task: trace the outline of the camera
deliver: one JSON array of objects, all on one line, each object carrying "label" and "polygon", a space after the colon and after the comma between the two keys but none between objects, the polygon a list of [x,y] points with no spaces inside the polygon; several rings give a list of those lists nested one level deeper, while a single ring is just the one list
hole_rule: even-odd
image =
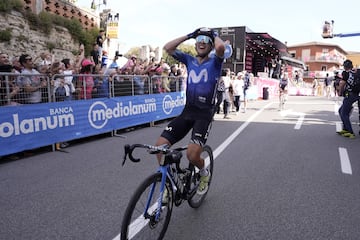
[{"label": "camera", "polygon": [[124,54],[120,54],[119,51],[116,51],[115,53],[115,57],[122,57],[123,55]]}]

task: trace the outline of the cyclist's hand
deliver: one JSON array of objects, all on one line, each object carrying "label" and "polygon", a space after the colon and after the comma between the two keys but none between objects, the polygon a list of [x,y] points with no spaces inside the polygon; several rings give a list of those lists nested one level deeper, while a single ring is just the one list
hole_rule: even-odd
[{"label": "cyclist's hand", "polygon": [[199,28],[194,31],[194,32],[187,34],[188,39],[195,38],[197,37],[201,29],[202,28]]},{"label": "cyclist's hand", "polygon": [[211,28],[212,35],[214,39],[219,36],[218,32],[216,30],[212,29]]}]

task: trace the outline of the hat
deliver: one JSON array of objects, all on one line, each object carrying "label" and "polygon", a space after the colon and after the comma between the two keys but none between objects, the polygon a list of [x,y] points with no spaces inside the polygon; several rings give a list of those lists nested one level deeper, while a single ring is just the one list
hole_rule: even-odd
[{"label": "hat", "polygon": [[89,61],[91,60],[86,59],[84,60],[83,60],[81,64],[83,68],[84,67],[85,67],[89,65],[93,65],[93,62]]},{"label": "hat", "polygon": [[238,72],[237,75],[237,77],[245,75],[242,73],[244,72]]}]

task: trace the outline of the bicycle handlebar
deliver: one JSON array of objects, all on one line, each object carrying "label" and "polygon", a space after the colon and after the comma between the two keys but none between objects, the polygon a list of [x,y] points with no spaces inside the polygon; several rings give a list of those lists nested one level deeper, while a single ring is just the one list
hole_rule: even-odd
[{"label": "bicycle handlebar", "polygon": [[131,145],[127,144],[124,147],[124,156],[122,166],[124,165],[127,158],[127,155],[131,161],[134,162],[140,162],[141,159],[140,158],[136,158],[133,156],[133,152],[135,148],[144,148],[150,150],[148,151],[150,154],[154,154],[161,153],[166,154],[177,150],[175,149],[173,150],[169,149],[169,146],[165,144],[165,145],[156,146],[145,144],[135,144]]}]

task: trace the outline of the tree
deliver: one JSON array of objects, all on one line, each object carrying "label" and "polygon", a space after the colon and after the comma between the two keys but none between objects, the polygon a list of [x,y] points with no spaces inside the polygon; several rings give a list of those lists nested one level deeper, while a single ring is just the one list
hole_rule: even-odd
[{"label": "tree", "polygon": [[[196,51],[194,45],[188,44],[184,44],[179,45],[178,49],[193,56],[197,55],[196,54]],[[176,64],[180,63],[171,56],[166,53],[166,51],[163,51],[163,59],[166,60],[164,61],[170,65]]]}]

